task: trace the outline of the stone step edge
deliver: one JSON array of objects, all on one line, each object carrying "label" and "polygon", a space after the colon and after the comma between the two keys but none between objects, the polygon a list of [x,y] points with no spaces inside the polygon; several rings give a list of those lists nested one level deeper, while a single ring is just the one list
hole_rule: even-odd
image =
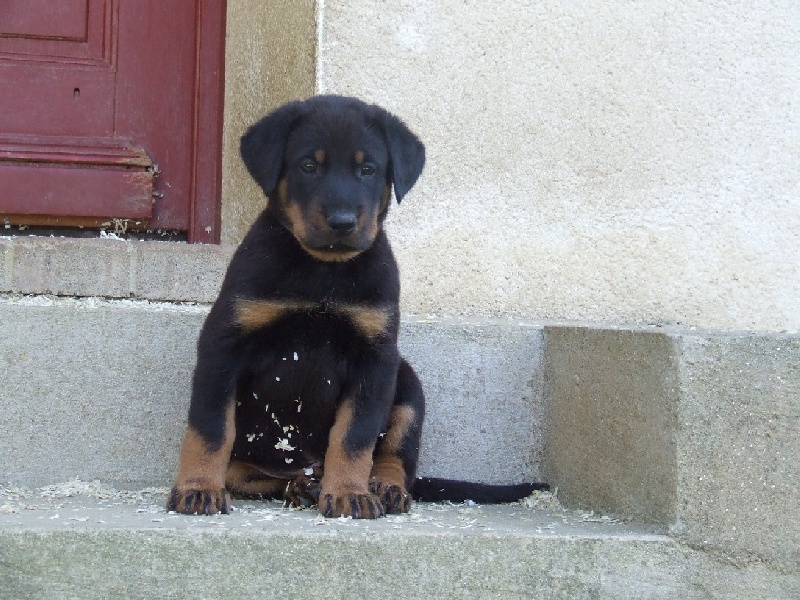
[{"label": "stone step edge", "polygon": [[189,595],[247,597],[266,591],[273,597],[299,597],[311,593],[320,598],[362,597],[439,598],[541,597],[690,598],[713,597],[791,598],[800,585],[797,575],[776,572],[760,562],[734,563],[648,529],[560,508],[541,495],[535,500],[546,505],[532,508],[519,504],[495,506],[417,504],[409,514],[375,520],[325,519],[312,510],[283,510],[278,503],[242,502],[233,514],[208,517],[167,514],[160,505],[165,489],[118,492],[91,483],[74,496],[75,482],[40,489],[37,497],[25,497],[7,488],[0,497],[0,597],[185,597]]}]

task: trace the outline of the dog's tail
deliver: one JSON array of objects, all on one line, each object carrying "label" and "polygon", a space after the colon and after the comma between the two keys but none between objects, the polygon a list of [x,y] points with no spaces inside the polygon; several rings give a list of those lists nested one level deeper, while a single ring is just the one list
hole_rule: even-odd
[{"label": "dog's tail", "polygon": [[447,479],[422,477],[415,480],[412,490],[412,495],[415,500],[426,502],[439,502],[443,501],[462,502],[470,500],[479,504],[493,504],[517,501],[529,495],[536,490],[549,490],[549,485],[541,483],[532,483],[510,484],[506,485],[486,484]]}]

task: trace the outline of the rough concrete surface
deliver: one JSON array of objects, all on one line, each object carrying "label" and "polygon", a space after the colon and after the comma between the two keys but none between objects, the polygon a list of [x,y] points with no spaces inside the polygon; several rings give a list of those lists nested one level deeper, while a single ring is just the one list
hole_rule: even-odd
[{"label": "rough concrete surface", "polygon": [[699,545],[725,549],[740,556],[761,556],[798,574],[800,565],[800,336],[743,334],[718,336],[700,333],[678,337],[680,362],[680,425],[677,430],[679,518],[674,532]]},{"label": "rough concrete surface", "polygon": [[216,298],[229,262],[235,248],[231,246],[201,245],[189,245],[184,243],[109,239],[76,239],[60,237],[18,236],[0,238],[0,249],[5,259],[0,264],[4,276],[0,278],[0,292],[11,292],[21,294],[48,294],[70,296],[94,296],[116,298],[130,298],[211,303]]},{"label": "rough concrete surface", "polygon": [[130,295],[130,268],[132,245],[111,240],[84,240],[42,237],[21,237],[1,241],[12,253],[12,271],[9,275],[9,291],[18,290],[30,293],[47,293],[59,295],[103,295],[113,297],[126,297]]},{"label": "rough concrete surface", "polygon": [[523,505],[494,506],[417,504],[409,515],[392,516],[374,521],[325,520],[314,511],[282,510],[277,503],[236,502],[232,515],[207,517],[166,514],[162,507],[164,489],[121,492],[96,484],[70,483],[33,490],[5,488],[0,495],[0,598],[89,598],[128,597],[132,598],[215,597],[270,597],[370,598],[675,598],[746,597],[792,598],[798,591],[798,577],[773,573],[760,564],[732,566],[645,529],[555,507],[530,509]]},{"label": "rough concrete surface", "polygon": [[2,431],[14,433],[0,437],[0,480],[43,484],[68,477],[99,478],[114,481],[132,481],[144,486],[167,480],[172,476],[185,421],[196,339],[206,311],[199,308],[125,301],[115,302],[39,298],[18,303],[0,302],[0,371],[3,375],[0,396],[0,423]]},{"label": "rough concrete surface", "polygon": [[545,402],[541,376],[542,348],[541,327],[522,323],[485,320],[465,320],[408,318],[401,324],[400,349],[418,372],[426,392],[428,403],[420,461],[426,475],[472,480],[476,477],[491,483],[507,483],[525,481],[543,482],[542,456],[544,437],[542,426]]},{"label": "rough concrete surface", "polygon": [[[0,297],[0,371],[3,375],[0,397],[0,429],[16,433],[0,437],[0,481],[41,484],[66,477],[131,482],[141,485],[168,484],[173,476],[187,411],[197,336],[209,307],[128,300]],[[543,410],[541,388],[534,375],[542,351],[538,329],[509,324],[476,326],[458,322],[406,320],[401,327],[401,350],[421,374],[428,401],[427,423],[421,454],[420,475],[458,477],[491,483],[541,481],[541,417]]]},{"label": "rough concrete surface", "polygon": [[800,338],[795,335],[694,332],[677,329],[626,330],[547,327],[545,335],[547,417],[545,426],[547,478],[566,504],[669,525],[672,533],[698,546],[716,550],[735,561],[763,560],[786,572],[798,572],[800,548]]},{"label": "rough concrete surface", "polygon": [[11,288],[10,275],[12,271],[12,263],[13,257],[10,245],[0,242],[0,291],[9,291]]},{"label": "rough concrete surface", "polygon": [[672,524],[676,519],[677,481],[675,434],[677,391],[673,343],[669,336],[638,331],[601,330],[581,327],[547,327],[546,332],[546,395],[551,400],[547,405],[548,438],[547,449],[548,480],[556,482],[562,496],[572,503],[655,523]]}]

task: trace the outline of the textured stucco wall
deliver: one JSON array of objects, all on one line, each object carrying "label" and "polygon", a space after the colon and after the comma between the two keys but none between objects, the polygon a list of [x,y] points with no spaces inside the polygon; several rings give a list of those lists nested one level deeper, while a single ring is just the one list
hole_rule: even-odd
[{"label": "textured stucco wall", "polygon": [[306,97],[314,93],[316,47],[315,4],[312,0],[229,0],[227,10],[225,105],[223,141],[222,242],[230,244],[239,242],[256,216],[264,207],[264,199],[259,189],[251,180],[239,157],[239,139],[249,125],[268,112],[286,101]]},{"label": "textured stucco wall", "polygon": [[689,1],[575,3],[504,0],[493,2],[451,0],[405,1],[326,0],[318,2],[319,36],[316,91],[357,95],[386,106],[409,122],[427,144],[429,164],[417,188],[389,216],[389,229],[403,271],[404,311],[415,313],[517,316],[609,322],[679,322],[711,328],[800,330],[800,35],[800,4],[795,2]]}]

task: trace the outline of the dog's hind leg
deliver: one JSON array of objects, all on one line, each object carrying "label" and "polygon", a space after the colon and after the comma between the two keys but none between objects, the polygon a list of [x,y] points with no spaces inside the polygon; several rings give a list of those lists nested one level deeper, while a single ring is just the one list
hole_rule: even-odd
[{"label": "dog's hind leg", "polygon": [[225,481],[226,489],[235,497],[260,500],[271,499],[282,499],[289,479],[278,478],[268,474],[255,465],[243,461],[233,460],[228,465]]},{"label": "dog's hind leg", "polygon": [[395,399],[386,431],[379,439],[375,450],[370,478],[370,490],[379,497],[387,514],[408,512],[411,505],[410,489],[416,475],[422,425],[424,420],[425,402],[422,387],[414,371],[405,360],[401,360],[398,370]]}]

